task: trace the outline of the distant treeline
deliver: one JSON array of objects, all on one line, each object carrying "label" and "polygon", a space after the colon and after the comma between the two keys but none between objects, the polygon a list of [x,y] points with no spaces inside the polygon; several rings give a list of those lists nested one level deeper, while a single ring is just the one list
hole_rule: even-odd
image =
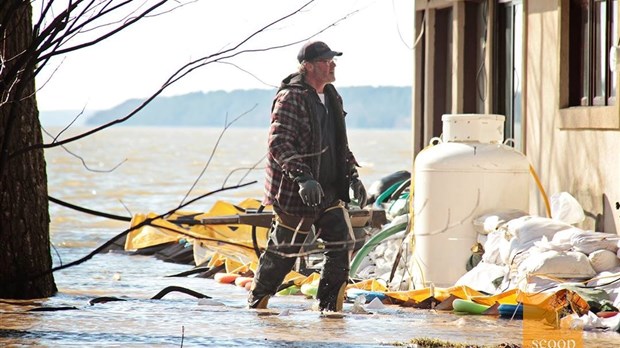
[{"label": "distant treeline", "polygon": [[[217,91],[204,93],[200,92],[168,97],[158,97],[137,114],[120,125],[133,126],[197,126],[220,127],[224,125],[226,120],[230,121],[244,114],[234,125],[240,127],[268,127],[270,110],[275,90],[251,89],[252,90]],[[351,128],[397,128],[411,126],[411,87],[385,87],[342,87],[338,89],[344,100],[345,109],[348,114],[347,125]],[[143,101],[139,99],[130,99],[113,108],[95,112],[86,119],[86,125],[100,125],[125,116]]]}]

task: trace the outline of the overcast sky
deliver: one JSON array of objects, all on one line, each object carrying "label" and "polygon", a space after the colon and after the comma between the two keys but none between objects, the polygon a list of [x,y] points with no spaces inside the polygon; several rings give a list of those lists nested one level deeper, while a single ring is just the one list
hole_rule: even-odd
[{"label": "overcast sky", "polygon": [[[287,0],[198,0],[169,13],[147,19],[126,31],[99,44],[51,61],[37,80],[38,90],[37,97],[40,110],[103,109],[112,107],[130,98],[144,98],[155,92],[175,71],[188,62],[231,47],[266,25],[298,9],[309,1]],[[247,49],[258,49],[285,44],[304,39],[354,11],[358,11],[314,38],[324,41],[334,50],[345,52],[337,61],[336,86],[411,86],[413,71],[413,0],[316,0],[302,12],[251,39],[243,47]],[[272,89],[287,75],[297,68],[296,56],[301,43],[290,47],[259,53],[244,53],[227,61],[233,64],[210,64],[194,71],[167,89],[162,95],[176,95],[199,91],[227,90],[257,88]],[[48,76],[55,70],[53,77],[48,82]]]}]

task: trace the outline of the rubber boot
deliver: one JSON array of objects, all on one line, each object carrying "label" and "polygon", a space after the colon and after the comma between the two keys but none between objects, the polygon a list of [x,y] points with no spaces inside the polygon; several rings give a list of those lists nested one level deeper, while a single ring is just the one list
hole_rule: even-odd
[{"label": "rubber boot", "polygon": [[263,309],[267,308],[268,302],[271,296],[267,294],[261,297],[257,297],[252,295],[251,294],[248,300],[248,307],[250,308],[259,309]]},{"label": "rubber boot", "polygon": [[325,253],[325,263],[321,273],[321,277],[317,291],[317,297],[319,300],[319,309],[322,311],[330,311],[337,312],[342,310],[345,296],[345,292],[348,279],[349,267],[349,258],[347,250],[332,250]]},{"label": "rubber boot", "polygon": [[319,301],[319,309],[322,313],[324,311],[337,312],[341,312],[343,308],[343,304],[345,299],[347,282],[342,282],[329,284],[321,279],[317,293],[317,298]]},{"label": "rubber boot", "polygon": [[[296,257],[288,257],[282,254],[294,254],[298,253],[307,234],[297,233],[295,240],[291,246],[291,242],[294,232],[287,228],[277,225],[272,231],[266,251],[261,255],[258,266],[248,298],[248,307],[253,308],[262,309],[266,308],[270,297],[274,295],[286,276],[291,270],[296,260]],[[278,241],[277,246],[274,239]]]},{"label": "rubber boot", "polygon": [[[342,310],[349,273],[350,253],[353,247],[354,243],[349,236],[352,234],[347,211],[341,207],[327,211],[317,222],[315,226],[319,228],[318,232],[325,241],[333,243],[328,245],[324,254],[325,260],[317,293],[317,299],[319,299],[319,309],[322,311],[329,311],[336,312]],[[352,242],[351,244],[343,244],[343,242]]]}]

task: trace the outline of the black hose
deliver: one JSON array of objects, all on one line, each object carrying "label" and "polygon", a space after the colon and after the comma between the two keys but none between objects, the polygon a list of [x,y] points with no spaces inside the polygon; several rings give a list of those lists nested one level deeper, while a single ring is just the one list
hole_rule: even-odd
[{"label": "black hose", "polygon": [[92,306],[99,303],[104,303],[116,301],[126,301],[125,299],[121,299],[116,297],[102,296],[104,297],[100,297],[92,299],[88,303]]},{"label": "black hose", "polygon": [[[178,286],[168,286],[160,291],[154,296],[150,299],[158,300],[162,299],[166,295],[171,292],[179,292],[184,293],[197,298],[205,298],[209,299],[211,297],[187,288],[182,287]],[[108,302],[115,301],[127,301],[121,298],[104,296],[105,297],[100,297],[92,299],[88,302],[91,306],[95,304]],[[34,309],[40,311],[45,309]]]},{"label": "black hose", "polygon": [[75,310],[79,309],[73,306],[62,306],[60,307],[39,307],[28,310],[28,312],[47,312],[56,311],[71,310]]},{"label": "black hose", "polygon": [[160,299],[162,298],[169,293],[174,291],[179,292],[181,292],[192,296],[198,298],[207,298],[207,299],[211,298],[210,296],[202,294],[193,290],[185,288],[178,286],[168,286],[162,290],[157,294],[150,299]]}]

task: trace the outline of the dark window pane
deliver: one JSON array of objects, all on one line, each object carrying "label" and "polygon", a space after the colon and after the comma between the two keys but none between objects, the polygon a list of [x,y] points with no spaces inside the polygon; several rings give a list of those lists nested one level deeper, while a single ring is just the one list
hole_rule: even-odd
[{"label": "dark window pane", "polygon": [[435,42],[434,63],[435,69],[433,73],[434,75],[433,108],[434,112],[433,119],[433,137],[437,137],[441,135],[442,129],[442,123],[441,119],[443,114],[451,113],[452,109],[452,17],[452,7],[436,10],[435,19]]},{"label": "dark window pane", "polygon": [[593,42],[594,46],[593,55],[593,97],[594,95],[593,105],[605,105],[606,101],[606,78],[608,69],[607,68],[607,54],[608,50],[607,39],[607,22],[606,1],[596,1],[594,5],[594,29]]},{"label": "dark window pane", "polygon": [[[618,0],[612,0],[610,8],[610,30],[609,30],[611,34],[610,47],[619,44],[618,40],[617,27],[617,20]],[[616,97],[617,83],[616,74],[608,69],[609,79],[610,81],[609,86],[609,96],[608,105],[614,105]]]},{"label": "dark window pane", "polygon": [[569,33],[569,106],[589,105],[588,97],[589,91],[589,64],[590,58],[589,41],[590,25],[588,0],[571,0],[570,4]]},{"label": "dark window pane", "polygon": [[569,91],[568,100],[569,106],[611,105],[615,104],[617,85],[615,73],[610,70],[609,52],[612,46],[619,45],[617,31],[617,0],[570,0],[569,17],[569,60],[568,67]]},{"label": "dark window pane", "polygon": [[486,36],[485,25],[486,7],[486,3],[465,2],[465,18],[463,63],[464,69],[463,84],[463,113],[484,113],[484,102],[486,99],[486,68],[484,65],[484,52]]},{"label": "dark window pane", "polygon": [[493,58],[494,76],[493,84],[494,92],[493,112],[506,116],[504,134],[506,139],[510,138],[514,139],[514,147],[519,150],[523,150],[522,145],[523,134],[521,105],[522,101],[522,88],[521,83],[522,79],[523,49],[523,29],[522,25],[523,17],[523,6],[521,2],[510,2],[506,3],[499,3],[496,9],[496,17],[493,29],[495,33]]}]

